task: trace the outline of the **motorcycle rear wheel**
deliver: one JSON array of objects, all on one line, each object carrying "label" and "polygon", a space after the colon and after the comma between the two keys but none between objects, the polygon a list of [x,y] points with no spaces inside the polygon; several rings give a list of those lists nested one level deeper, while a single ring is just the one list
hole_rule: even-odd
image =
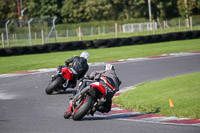
[{"label": "motorcycle rear wheel", "polygon": [[54,90],[55,91],[62,83],[63,85],[64,81],[62,77],[58,76],[56,79],[51,82],[45,90],[46,94],[52,94]]},{"label": "motorcycle rear wheel", "polygon": [[93,98],[91,96],[87,96],[82,102],[84,103],[80,103],[82,104],[76,108],[74,112],[76,112],[72,115],[72,119],[76,121],[79,120],[81,120],[93,106],[94,102]]}]

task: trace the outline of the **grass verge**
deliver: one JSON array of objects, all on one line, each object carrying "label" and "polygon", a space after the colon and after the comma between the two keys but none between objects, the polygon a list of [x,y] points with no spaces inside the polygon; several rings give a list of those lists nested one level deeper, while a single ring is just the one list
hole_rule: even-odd
[{"label": "grass verge", "polygon": [[[195,73],[193,74],[192,74],[180,76],[164,79],[159,81],[149,82],[137,85],[136,89],[128,91],[122,94],[114,99],[114,103],[121,106],[121,107],[139,111],[139,112],[148,113],[153,113],[160,114],[168,116],[184,117],[193,118],[200,118],[200,81],[199,83],[200,77],[200,73]],[[170,99],[172,99],[173,104],[174,102],[174,107],[170,107],[169,100]]]},{"label": "grass verge", "polygon": [[[110,48],[94,49],[85,50],[90,53],[90,58],[89,62],[101,62],[115,60],[131,58],[145,57],[164,54],[174,53],[185,52],[196,51],[200,51],[200,39],[192,39],[194,40],[175,41],[169,42],[155,43],[143,45],[124,46]],[[79,50],[75,51],[58,52],[52,53],[39,54],[27,55],[18,56],[4,57],[0,57],[0,74],[7,73],[22,71],[33,70],[43,68],[55,68],[60,65],[63,65],[65,60],[72,57],[74,55],[80,55],[80,53],[84,50]]]}]

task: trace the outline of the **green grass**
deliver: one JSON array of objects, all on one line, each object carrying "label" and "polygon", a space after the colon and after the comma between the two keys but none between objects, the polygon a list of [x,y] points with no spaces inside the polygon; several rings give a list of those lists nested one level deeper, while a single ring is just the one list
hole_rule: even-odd
[{"label": "green grass", "polygon": [[[192,40],[178,41],[168,42],[158,43],[142,45],[128,46],[114,47],[112,48],[94,49],[85,50],[90,53],[91,58],[90,58],[89,62],[101,62],[115,60],[133,58],[142,57],[146,57],[156,55],[184,52],[196,51],[200,51],[200,39],[196,39]],[[60,65],[63,65],[65,60],[72,57],[74,55],[80,55],[80,53],[84,50],[78,50],[76,51],[57,52],[53,53],[38,54],[28,55],[17,56],[5,57],[0,57],[0,74],[20,71],[33,70],[43,68],[55,68]]]},{"label": "green grass", "polygon": [[[144,113],[154,113],[162,115],[171,116],[181,117],[196,118],[200,118],[200,73],[193,73],[195,74],[183,75],[185,76],[180,76],[169,78],[163,80],[151,82],[149,82],[137,85],[135,89],[124,93],[114,99],[114,103],[119,105],[122,107],[138,111]],[[174,107],[170,107],[169,100],[171,98],[174,104]]]}]

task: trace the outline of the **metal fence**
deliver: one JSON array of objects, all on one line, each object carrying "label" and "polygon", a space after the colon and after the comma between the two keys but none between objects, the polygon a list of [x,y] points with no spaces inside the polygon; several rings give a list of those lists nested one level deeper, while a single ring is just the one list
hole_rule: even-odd
[{"label": "metal fence", "polygon": [[52,18],[48,17],[41,18],[37,18],[23,19],[21,20],[15,19],[3,21],[0,21],[0,34],[1,32],[0,48],[3,47],[24,46],[41,44],[55,42],[63,42],[83,40],[89,40],[120,37],[125,37],[143,35],[160,34],[170,32],[184,31],[191,30],[200,30],[200,18],[190,18],[189,28],[187,22],[185,19],[178,19],[168,20],[162,21],[158,20],[153,23],[138,23],[136,24],[132,23],[126,24],[122,24],[117,22],[112,25],[108,25],[104,24],[100,26],[90,24],[92,25],[85,27],[77,26],[73,28],[69,26],[63,26],[66,28],[59,28],[59,30],[56,29],[56,22],[55,24],[56,17]]},{"label": "metal fence", "polygon": [[148,31],[157,30],[157,22],[152,22],[154,23],[150,22],[148,23],[140,23],[130,24],[126,24],[122,25],[123,29],[122,27],[124,33],[130,33],[138,31]]}]

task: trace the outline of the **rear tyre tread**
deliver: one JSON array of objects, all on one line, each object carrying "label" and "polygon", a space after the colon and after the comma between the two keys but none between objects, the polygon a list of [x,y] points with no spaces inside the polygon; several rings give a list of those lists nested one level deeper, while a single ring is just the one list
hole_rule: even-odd
[{"label": "rear tyre tread", "polygon": [[62,77],[58,76],[56,79],[51,82],[45,90],[46,94],[52,94],[54,90],[55,91],[62,83],[63,85],[64,81],[62,78]]}]

